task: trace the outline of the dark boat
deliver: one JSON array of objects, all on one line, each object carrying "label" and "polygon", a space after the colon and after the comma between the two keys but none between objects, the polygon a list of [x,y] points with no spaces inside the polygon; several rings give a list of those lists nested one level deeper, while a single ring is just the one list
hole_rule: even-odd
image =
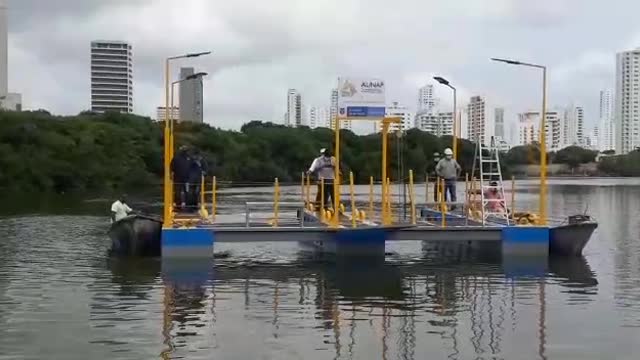
[{"label": "dark boat", "polygon": [[582,252],[598,225],[590,216],[583,215],[568,216],[568,222],[550,228],[550,253],[555,255],[570,256],[581,256]]},{"label": "dark boat", "polygon": [[108,233],[112,243],[110,254],[114,256],[161,256],[161,237],[162,219],[144,215],[130,215],[113,223]]}]

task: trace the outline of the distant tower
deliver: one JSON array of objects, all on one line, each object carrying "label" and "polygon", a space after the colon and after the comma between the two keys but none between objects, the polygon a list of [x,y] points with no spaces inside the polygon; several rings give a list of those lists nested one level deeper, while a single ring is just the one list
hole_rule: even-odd
[{"label": "distant tower", "polygon": [[7,5],[7,0],[0,0],[0,97],[5,97],[8,93],[8,28]]},{"label": "distant tower", "polygon": [[133,113],[133,75],[132,46],[126,42],[118,41],[93,41],[91,44],[91,111],[98,112],[112,111],[124,113]]},{"label": "distant tower", "polygon": [[[203,123],[203,80],[200,76],[194,79],[184,81],[180,83],[179,98],[179,103],[180,121],[186,121],[198,123]],[[190,67],[180,68],[180,79],[184,79],[195,74],[194,68]]]}]

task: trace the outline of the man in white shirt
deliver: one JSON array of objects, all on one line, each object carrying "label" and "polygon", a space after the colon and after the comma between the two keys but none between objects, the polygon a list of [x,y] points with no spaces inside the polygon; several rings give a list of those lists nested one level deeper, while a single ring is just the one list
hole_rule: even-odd
[{"label": "man in white shirt", "polygon": [[133,211],[126,203],[126,195],[121,195],[118,200],[113,203],[111,207],[111,221],[116,222],[126,217],[129,213]]},{"label": "man in white shirt", "polygon": [[324,204],[325,208],[329,208],[333,201],[333,188],[335,173],[336,159],[333,157],[328,149],[324,148],[320,150],[320,157],[315,158],[307,173],[315,176],[317,180],[317,184],[318,188],[316,196],[316,209],[320,208],[322,194],[321,179],[324,179]]}]

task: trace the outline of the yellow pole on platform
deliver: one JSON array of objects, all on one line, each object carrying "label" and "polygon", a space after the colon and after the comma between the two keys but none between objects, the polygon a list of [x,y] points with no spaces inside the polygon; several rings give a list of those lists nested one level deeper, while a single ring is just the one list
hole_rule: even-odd
[{"label": "yellow pole on platform", "polygon": [[387,224],[391,224],[393,218],[393,214],[391,204],[392,194],[391,187],[390,178],[387,178],[386,182],[387,184],[387,192],[386,190],[387,196],[387,214],[388,218],[387,220]]},{"label": "yellow pole on platform", "polygon": [[436,208],[438,205],[442,201],[441,199],[443,196],[440,185],[441,185],[441,181],[440,177],[436,177],[436,189],[437,193],[436,197],[437,201]]},{"label": "yellow pole on platform", "polygon": [[469,204],[469,177],[468,173],[465,173],[465,203],[463,208],[466,214],[468,212]]},{"label": "yellow pole on platform", "polygon": [[303,202],[304,204],[305,198],[305,174],[303,171],[301,174],[301,193],[300,195]]},{"label": "yellow pole on platform", "polygon": [[355,228],[356,226],[357,208],[356,210],[355,203],[354,182],[353,172],[350,172],[349,176],[350,180],[350,187],[351,207],[351,211],[352,227]]},{"label": "yellow pole on platform", "polygon": [[203,175],[201,175],[200,197],[200,208],[204,208],[205,206],[205,176]]},{"label": "yellow pole on platform", "polygon": [[279,208],[279,194],[280,196],[279,182],[278,178],[275,178],[274,189],[274,217],[273,226],[276,227],[278,226]]},{"label": "yellow pole on platform", "polygon": [[382,124],[382,156],[381,177],[383,185],[382,188],[382,194],[383,204],[382,213],[383,225],[388,225],[390,220],[390,211],[388,201],[388,192],[390,189],[388,188],[387,167],[387,163],[388,141],[387,137],[388,133],[389,123],[383,119]]},{"label": "yellow pole on platform", "polygon": [[515,176],[512,176],[511,181],[511,211],[512,217],[515,213]]},{"label": "yellow pole on platform", "polygon": [[428,173],[425,177],[425,207],[428,202],[429,202],[428,199],[429,199],[428,195],[429,191],[428,192],[429,184],[429,178]]},{"label": "yellow pole on platform", "polygon": [[441,194],[440,198],[441,212],[442,218],[441,222],[441,226],[446,229],[446,206],[445,197],[441,195],[445,194],[444,193],[445,180],[441,179],[439,186],[439,193]]},{"label": "yellow pole on platform", "polygon": [[217,208],[217,194],[216,196],[217,188],[217,180],[216,176],[213,176],[212,181],[212,220],[215,221]]},{"label": "yellow pole on platform", "polygon": [[369,215],[368,215],[372,220],[374,216],[374,206],[373,202],[374,196],[373,197],[374,184],[374,180],[373,176],[370,176],[369,187]]},{"label": "yellow pole on platform", "polygon": [[320,201],[320,207],[319,212],[320,210],[320,215],[321,221],[324,221],[325,219],[325,207],[324,198],[325,200],[324,191],[325,190],[324,183],[324,178],[321,178],[320,183],[320,194],[321,192]]},{"label": "yellow pole on platform", "polygon": [[414,197],[414,189],[413,174],[413,170],[409,169],[409,192],[411,211],[411,222],[414,226],[416,223],[416,213]]},{"label": "yellow pole on platform", "polygon": [[340,179],[340,148],[340,118],[337,114],[334,120],[335,124],[334,128],[335,134],[335,151],[334,155],[336,160],[334,178],[334,184],[333,188],[334,194],[333,198],[334,202],[334,218],[332,222],[334,227],[339,227],[339,220],[340,202],[341,204],[340,195],[340,186],[341,182]]},{"label": "yellow pole on platform", "polygon": [[308,207],[310,203],[310,176],[311,175],[307,174],[306,179],[306,206]]}]

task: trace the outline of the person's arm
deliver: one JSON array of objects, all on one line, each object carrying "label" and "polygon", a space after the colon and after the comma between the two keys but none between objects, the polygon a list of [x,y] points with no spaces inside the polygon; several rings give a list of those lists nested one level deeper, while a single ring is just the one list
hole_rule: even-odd
[{"label": "person's arm", "polygon": [[436,176],[441,177],[442,164],[442,160],[440,160],[435,167]]},{"label": "person's arm", "polygon": [[310,173],[315,173],[317,169],[318,165],[318,158],[314,159],[310,167],[307,172]]},{"label": "person's arm", "polygon": [[132,212],[134,210],[127,205],[128,204],[124,204],[125,210],[128,213]]},{"label": "person's arm", "polygon": [[462,169],[458,162],[456,160],[455,165],[456,169],[457,177],[461,177],[460,176]]}]

